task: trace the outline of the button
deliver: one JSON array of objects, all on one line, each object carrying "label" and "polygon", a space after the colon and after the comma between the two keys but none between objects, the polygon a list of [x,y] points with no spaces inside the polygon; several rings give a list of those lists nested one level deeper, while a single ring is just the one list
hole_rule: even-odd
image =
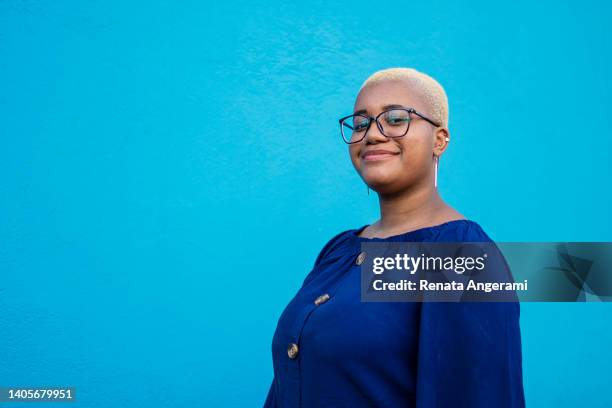
[{"label": "button", "polygon": [[298,353],[298,348],[297,344],[293,343],[291,343],[288,348],[287,351],[288,356],[290,359],[294,359],[297,357]]},{"label": "button", "polygon": [[326,302],[330,297],[330,295],[326,293],[316,298],[316,299],[314,302],[315,305],[318,306]]},{"label": "button", "polygon": [[358,256],[356,260],[356,264],[359,265],[361,265],[364,261],[366,257],[366,253],[365,252],[361,252]]}]

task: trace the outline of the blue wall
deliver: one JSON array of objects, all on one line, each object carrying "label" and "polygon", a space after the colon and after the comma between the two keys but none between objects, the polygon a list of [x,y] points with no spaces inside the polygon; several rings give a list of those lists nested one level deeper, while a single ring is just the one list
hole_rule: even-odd
[{"label": "blue wall", "polygon": [[[612,241],[611,149],[609,7],[596,2],[472,3],[468,9],[453,2],[251,2],[129,2],[4,1],[0,10],[0,386],[73,385],[83,407],[240,407],[261,405],[272,377],[270,343],[278,316],[307,273],[322,245],[337,232],[376,220],[378,204],[354,172],[338,132],[337,118],[351,112],[358,87],[372,71],[393,66],[410,66],[431,74],[446,87],[450,100],[450,128],[453,141],[439,168],[442,196],[500,241]],[[526,395],[531,407],[600,407],[609,400],[612,333],[610,304],[522,304],[522,320]]]}]

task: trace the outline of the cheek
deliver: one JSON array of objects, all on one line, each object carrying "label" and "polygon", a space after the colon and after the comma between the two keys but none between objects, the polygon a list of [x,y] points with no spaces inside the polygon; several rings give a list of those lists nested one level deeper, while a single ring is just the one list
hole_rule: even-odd
[{"label": "cheek", "polygon": [[406,166],[413,168],[414,167],[421,167],[425,163],[428,156],[432,154],[432,150],[425,139],[426,138],[418,138],[414,137],[409,139],[405,139],[402,144],[403,160]]},{"label": "cheek", "polygon": [[349,145],[348,150],[349,156],[353,165],[356,169],[359,169],[359,160],[358,156],[360,151],[358,146],[356,145]]},{"label": "cheek", "polygon": [[428,170],[429,165],[432,163],[432,149],[424,138],[418,139],[415,138],[406,140],[402,147],[402,152],[400,164],[401,166],[401,177],[405,179],[414,180],[424,177]]}]

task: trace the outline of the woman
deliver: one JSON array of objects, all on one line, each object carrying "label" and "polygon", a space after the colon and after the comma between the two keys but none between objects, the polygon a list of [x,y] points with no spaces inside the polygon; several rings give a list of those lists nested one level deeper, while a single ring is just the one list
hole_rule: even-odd
[{"label": "woman", "polygon": [[381,219],[370,225],[344,231],[334,237],[323,247],[302,286],[281,315],[272,343],[274,376],[264,407],[524,407],[518,303],[360,302],[360,265],[368,255],[361,251],[361,243],[378,241],[413,242],[493,242],[477,223],[468,219],[444,202],[437,191],[438,160],[449,145],[447,96],[439,83],[429,76],[410,68],[393,68],[376,72],[365,81],[357,95],[353,115],[340,119],[344,141],[348,144],[351,162],[367,186],[378,193]]}]

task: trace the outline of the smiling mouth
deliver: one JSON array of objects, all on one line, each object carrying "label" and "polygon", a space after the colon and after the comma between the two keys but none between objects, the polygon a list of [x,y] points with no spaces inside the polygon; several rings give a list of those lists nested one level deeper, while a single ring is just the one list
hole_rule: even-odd
[{"label": "smiling mouth", "polygon": [[397,155],[399,153],[385,152],[371,152],[373,153],[368,153],[363,156],[363,160],[368,162],[377,161],[381,161],[386,160]]}]

